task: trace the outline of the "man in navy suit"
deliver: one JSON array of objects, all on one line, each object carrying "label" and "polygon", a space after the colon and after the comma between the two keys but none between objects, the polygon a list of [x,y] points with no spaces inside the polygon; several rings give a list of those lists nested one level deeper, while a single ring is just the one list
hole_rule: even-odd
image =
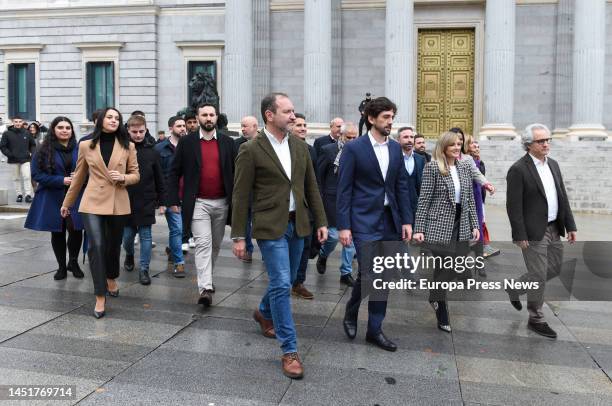
[{"label": "man in navy suit", "polygon": [[330,134],[327,136],[323,136],[316,139],[314,143],[314,147],[317,155],[321,154],[321,148],[326,145],[338,143],[337,142],[340,136],[340,132],[341,128],[345,121],[341,118],[337,117],[330,122]]},{"label": "man in navy suit", "polygon": [[[359,274],[347,305],[343,324],[346,335],[352,339],[356,336],[358,312],[362,296],[362,287],[370,290],[368,276],[362,271],[372,266],[365,261],[363,249],[369,246],[371,242],[410,240],[412,235],[413,212],[410,203],[410,192],[401,147],[396,141],[388,139],[397,108],[395,104],[385,97],[378,97],[368,104],[365,111],[366,117],[367,136],[361,137],[345,146],[340,159],[337,192],[337,226],[341,243],[346,247],[353,241],[358,254]],[[377,292],[377,300],[370,299],[368,305],[369,316],[366,341],[388,351],[395,351],[398,347],[382,333],[382,324],[386,311],[386,291]]]},{"label": "man in navy suit", "polygon": [[416,213],[422,178],[423,170],[426,162],[424,157],[414,152],[414,145],[415,135],[413,127],[401,127],[398,131],[397,139],[402,149],[404,163],[408,176],[408,180],[410,191],[410,202],[413,213]]}]

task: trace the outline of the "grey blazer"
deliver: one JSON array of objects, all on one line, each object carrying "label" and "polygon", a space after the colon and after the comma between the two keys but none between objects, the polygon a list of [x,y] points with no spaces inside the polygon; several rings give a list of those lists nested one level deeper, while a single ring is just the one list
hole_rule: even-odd
[{"label": "grey blazer", "polygon": [[[425,165],[419,198],[414,233],[424,233],[426,243],[449,244],[451,241],[456,209],[454,194],[454,184],[450,174],[443,176],[438,167],[436,161],[431,161]],[[462,208],[460,222],[459,241],[469,241],[472,237],[472,229],[479,228],[473,195],[472,170],[473,161],[462,160],[456,162],[460,183],[460,199]]]}]

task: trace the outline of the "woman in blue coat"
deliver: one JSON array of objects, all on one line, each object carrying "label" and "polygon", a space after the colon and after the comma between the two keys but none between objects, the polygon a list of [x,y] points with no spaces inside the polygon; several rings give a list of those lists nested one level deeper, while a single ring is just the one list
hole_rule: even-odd
[{"label": "woman in blue coat", "polygon": [[[34,199],[31,205],[25,224],[26,228],[38,231],[46,231],[51,232],[51,244],[59,266],[54,276],[54,280],[61,280],[66,278],[68,269],[77,278],[83,278],[84,274],[78,266],[78,257],[83,238],[83,225],[77,210],[80,200],[76,202],[74,210],[69,210],[72,214],[65,218],[60,217],[60,209],[65,195],[72,181],[72,174],[75,169],[78,155],[77,141],[72,123],[67,117],[55,117],[51,124],[47,136],[33,157],[31,163],[31,171],[32,179],[38,183]],[[69,254],[68,265],[66,261],[66,253],[67,249]],[[66,231],[69,237],[66,242]]]}]

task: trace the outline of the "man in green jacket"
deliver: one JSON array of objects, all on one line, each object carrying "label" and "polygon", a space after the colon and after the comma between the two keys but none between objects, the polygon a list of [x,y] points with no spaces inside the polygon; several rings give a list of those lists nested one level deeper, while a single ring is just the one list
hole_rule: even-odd
[{"label": "man in green jacket", "polygon": [[260,325],[264,336],[278,339],[283,350],[282,365],[283,374],[297,380],[303,376],[303,366],[298,355],[296,333],[291,311],[290,290],[296,276],[303,248],[303,238],[311,233],[309,207],[313,215],[319,241],[324,242],[327,238],[326,218],[307,144],[288,134],[288,129],[295,120],[294,106],[288,96],[282,93],[273,93],[262,99],[261,112],[265,126],[255,139],[241,146],[236,160],[233,197],[232,226],[233,252],[240,260],[246,256],[245,236],[249,207],[249,197],[252,192],[252,235],[258,242],[269,278],[268,288],[253,316]]}]

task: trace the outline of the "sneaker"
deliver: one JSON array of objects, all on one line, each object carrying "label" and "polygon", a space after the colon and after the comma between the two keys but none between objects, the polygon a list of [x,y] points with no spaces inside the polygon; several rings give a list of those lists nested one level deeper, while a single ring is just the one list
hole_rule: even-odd
[{"label": "sneaker", "polygon": [[17,204],[18,203],[21,203],[23,201],[23,197],[22,195],[18,195],[16,199]]},{"label": "sneaker", "polygon": [[151,284],[151,280],[150,278],[148,269],[143,269],[145,270],[141,270],[139,274],[139,280],[140,284],[145,285],[145,286]]},{"label": "sneaker", "polygon": [[536,323],[528,322],[528,329],[536,333],[549,338],[555,339],[557,338],[557,334],[546,322],[540,323]]},{"label": "sneaker", "polygon": [[195,248],[196,246],[195,241],[193,237],[191,237],[190,239],[189,237],[188,243],[188,247],[191,248]]},{"label": "sneaker", "polygon": [[189,252],[189,244],[187,243],[183,243],[181,247],[181,248],[184,254],[185,253]]},{"label": "sneaker", "polygon": [[303,299],[310,300],[314,298],[314,296],[311,292],[306,289],[302,283],[299,283],[292,287],[292,294]]},{"label": "sneaker", "polygon": [[157,244],[155,243],[157,242],[152,241],[151,244],[152,244],[152,248],[155,248]]},{"label": "sneaker", "polygon": [[32,198],[30,195],[26,195],[25,198],[25,202],[27,203],[31,203],[33,199]]},{"label": "sneaker", "polygon": [[172,271],[173,276],[176,278],[184,278],[186,274],[185,273],[184,268],[184,264],[179,264],[175,265]]}]

